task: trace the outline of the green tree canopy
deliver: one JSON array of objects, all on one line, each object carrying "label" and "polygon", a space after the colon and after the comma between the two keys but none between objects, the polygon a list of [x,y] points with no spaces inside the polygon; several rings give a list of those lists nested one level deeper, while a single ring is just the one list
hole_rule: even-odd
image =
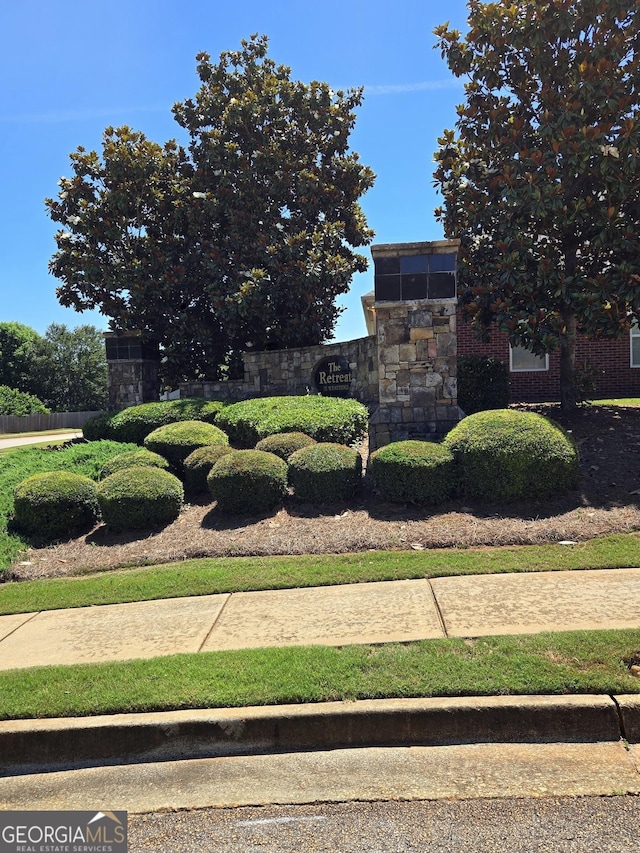
[{"label": "green tree canopy", "polygon": [[276,64],[267,55],[267,38],[255,35],[238,52],[224,52],[216,65],[205,52],[197,55],[197,71],[201,85],[195,97],[173,106],[174,118],[189,136],[188,151],[172,140],[161,146],[127,127],[105,130],[102,155],[79,148],[70,156],[74,176],[61,179],[58,199],[45,201],[52,219],[64,226],[56,235],[58,250],[51,259],[50,271],[63,282],[57,292],[60,303],[81,310],[98,307],[116,330],[134,329],[160,340],[165,356],[164,369],[168,379],[218,376],[249,346],[261,349],[316,344],[330,336],[340,312],[334,299],[347,291],[353,272],[366,270],[367,260],[352,249],[367,244],[373,238],[357,200],[373,183],[374,175],[347,146],[363,90],[332,91],[326,83],[291,81],[289,68]]},{"label": "green tree canopy", "polygon": [[[103,333],[94,326],[84,325],[69,330],[65,324],[51,324],[42,336],[32,328],[17,322],[2,322],[0,326],[0,385],[27,395],[34,395],[53,411],[98,411],[107,407],[107,368]],[[15,401],[23,399],[4,391],[5,407],[24,408],[22,402],[18,405]],[[4,414],[32,413],[21,410]]]},{"label": "green tree canopy", "polygon": [[38,393],[37,384],[33,376],[34,368],[41,341],[40,335],[33,329],[23,324],[16,322],[0,322],[0,385],[5,386],[27,393]]},{"label": "green tree canopy", "polygon": [[19,416],[25,416],[33,414],[47,414],[49,411],[37,397],[31,394],[4,385],[0,385],[0,415]]},{"label": "green tree canopy", "polygon": [[107,384],[107,366],[103,333],[94,326],[82,325],[70,330],[66,325],[53,323],[48,327],[39,346],[37,362],[34,371],[41,397],[53,411],[98,411],[106,409],[108,403]]},{"label": "green tree canopy", "polygon": [[620,337],[640,317],[640,279],[638,263],[638,234],[640,227],[640,33],[637,0],[502,0],[490,3],[469,0],[468,32],[465,37],[445,24],[435,30],[439,46],[453,74],[467,79],[465,101],[458,109],[456,131],[446,130],[439,142],[435,180],[444,198],[444,206],[435,212],[449,237],[461,237],[460,274],[462,303],[485,339],[493,320],[512,342],[540,354],[559,348],[561,365],[561,402],[566,409],[575,405],[575,331],[596,337]]}]

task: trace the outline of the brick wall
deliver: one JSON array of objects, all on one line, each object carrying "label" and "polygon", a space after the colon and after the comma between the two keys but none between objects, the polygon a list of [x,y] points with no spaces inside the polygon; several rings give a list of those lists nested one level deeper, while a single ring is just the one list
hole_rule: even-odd
[{"label": "brick wall", "polygon": [[[596,380],[596,397],[640,396],[640,368],[630,368],[630,337],[628,333],[618,340],[593,341],[579,335],[576,347],[576,358],[578,367],[586,363],[599,371]],[[509,372],[511,402],[555,401],[559,399],[559,352],[554,352],[549,355],[549,370],[543,371]],[[476,339],[469,323],[459,313],[457,326],[458,340],[458,355],[482,355],[497,358],[509,366],[509,346],[507,336],[492,329],[490,344],[484,344]]]}]

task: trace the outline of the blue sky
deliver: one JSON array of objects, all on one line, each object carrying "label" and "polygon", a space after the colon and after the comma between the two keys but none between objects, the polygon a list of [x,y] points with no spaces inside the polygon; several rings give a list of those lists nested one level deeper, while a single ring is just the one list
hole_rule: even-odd
[{"label": "blue sky", "polygon": [[[21,0],[20,4],[4,1],[0,7],[0,63],[2,86],[0,105],[0,321],[20,321],[42,333],[52,321],[73,327],[88,322],[106,330],[108,320],[97,312],[79,314],[59,306],[55,294],[57,282],[46,269],[54,248],[55,225],[47,217],[43,198],[56,195],[58,178],[71,173],[68,156],[79,145],[99,151],[104,127],[127,124],[160,144],[181,132],[170,112],[172,104],[195,94],[198,84],[194,56],[204,49],[216,60],[222,51],[239,49],[240,40],[257,31],[270,37],[270,57],[292,68],[292,79],[327,81],[334,89],[365,86],[365,96],[350,143],[377,175],[375,186],[361,200],[376,243],[442,239],[442,231],[432,212],[439,201],[432,186],[432,157],[443,129],[455,125],[455,106],[463,100],[463,85],[452,77],[434,44],[433,28],[446,21],[465,31],[465,0],[398,0],[393,4],[370,0],[324,0],[320,4],[290,0],[208,0]],[[372,288],[372,271],[355,276],[334,338],[345,340],[366,334],[359,297]]]}]

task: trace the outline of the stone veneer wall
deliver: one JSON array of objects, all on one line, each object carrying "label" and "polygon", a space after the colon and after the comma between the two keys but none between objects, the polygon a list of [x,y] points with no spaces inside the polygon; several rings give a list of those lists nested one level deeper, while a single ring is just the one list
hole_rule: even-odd
[{"label": "stone veneer wall", "polygon": [[244,353],[244,380],[194,383],[180,383],[181,396],[203,396],[207,398],[239,400],[257,397],[317,394],[313,382],[314,367],[322,358],[341,357],[347,360],[353,376],[350,396],[367,404],[377,403],[379,391],[379,378],[377,340],[375,335],[350,341],[313,346],[305,348]]},{"label": "stone veneer wall", "polygon": [[158,361],[154,360],[119,360],[108,362],[108,384],[109,410],[120,410],[130,406],[158,400],[159,390]]},{"label": "stone veneer wall", "polygon": [[378,344],[379,372],[379,405],[370,418],[369,449],[374,450],[391,442],[409,439],[438,439],[448,432],[460,418],[457,402],[456,346],[456,300],[449,300],[441,303],[424,300],[402,302],[375,302]]}]

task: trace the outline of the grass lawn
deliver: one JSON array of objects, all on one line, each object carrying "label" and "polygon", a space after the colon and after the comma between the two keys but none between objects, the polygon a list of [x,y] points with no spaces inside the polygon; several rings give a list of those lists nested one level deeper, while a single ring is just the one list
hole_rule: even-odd
[{"label": "grass lawn", "polygon": [[204,558],[157,566],[111,571],[84,576],[0,584],[0,615],[44,610],[241,591],[276,589],[406,579],[492,573],[632,567],[640,564],[640,533],[614,535],[570,545],[557,544],[495,548],[446,549],[423,551],[367,551],[354,554],[332,555],[255,557]]},{"label": "grass lawn", "polygon": [[[448,639],[370,646],[269,648],[172,656],[104,664],[46,667],[0,672],[0,715],[1,719],[88,715],[155,710],[331,701],[341,699],[512,694],[625,693],[640,692],[640,681],[629,674],[627,662],[640,656],[640,630],[619,630],[480,638],[475,640]],[[600,568],[638,564],[639,534],[624,534],[568,546],[555,545],[420,552],[377,552],[332,556],[207,559],[72,578],[3,584],[0,588],[0,613],[14,613],[29,610],[230,591],[493,572]]]},{"label": "grass lawn", "polygon": [[90,715],[188,708],[228,707],[374,698],[482,695],[593,693],[599,694],[640,692],[640,680],[629,675],[624,659],[640,649],[640,630],[617,630],[483,638],[475,640],[435,640],[376,646],[302,647],[216,652],[104,664],[37,668],[0,673],[0,719]]},{"label": "grass lawn", "polygon": [[620,398],[618,399],[608,399],[596,400],[592,401],[592,405],[603,405],[626,406],[640,406],[640,398]]}]

